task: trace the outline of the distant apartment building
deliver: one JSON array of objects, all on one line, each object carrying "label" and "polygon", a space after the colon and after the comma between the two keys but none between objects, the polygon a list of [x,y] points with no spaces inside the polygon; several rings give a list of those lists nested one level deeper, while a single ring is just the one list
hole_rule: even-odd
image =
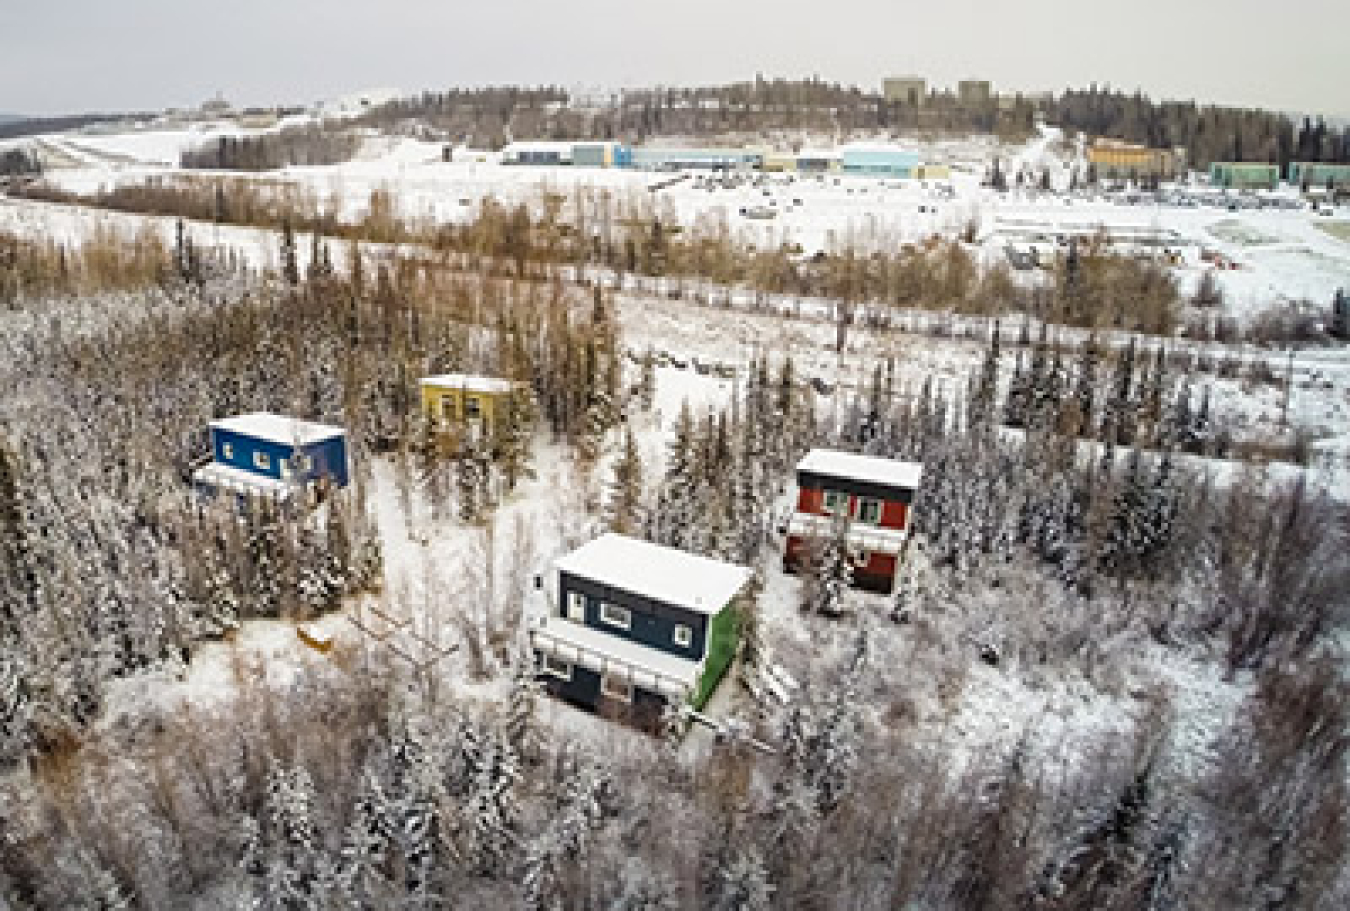
[{"label": "distant apartment building", "polygon": [[1341,190],[1350,189],[1350,164],[1291,162],[1289,166],[1289,183],[1300,188]]},{"label": "distant apartment building", "polygon": [[1180,170],[1180,157],[1175,150],[1153,148],[1108,138],[1098,138],[1088,150],[1087,157],[1100,179],[1142,179],[1146,178],[1169,179],[1176,176]]},{"label": "distant apartment building", "polygon": [[887,78],[883,80],[883,95],[886,102],[901,103],[915,107],[921,107],[925,105],[927,98],[927,84],[925,78],[912,76]]},{"label": "distant apartment building", "polygon": [[991,81],[986,80],[963,80],[958,83],[957,90],[958,101],[962,107],[971,109],[988,106],[993,101],[993,93]]},{"label": "distant apartment building", "polygon": [[1213,186],[1228,189],[1246,190],[1261,189],[1275,189],[1279,183],[1279,167],[1273,164],[1248,162],[1213,162],[1210,167],[1210,181]]}]

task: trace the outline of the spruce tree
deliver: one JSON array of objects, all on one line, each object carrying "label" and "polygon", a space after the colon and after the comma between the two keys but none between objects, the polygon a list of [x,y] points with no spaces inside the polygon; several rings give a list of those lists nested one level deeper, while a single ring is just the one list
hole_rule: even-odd
[{"label": "spruce tree", "polygon": [[621,534],[630,535],[636,534],[643,521],[643,466],[631,428],[626,428],[622,453],[616,462],[609,494],[608,522],[610,530]]}]

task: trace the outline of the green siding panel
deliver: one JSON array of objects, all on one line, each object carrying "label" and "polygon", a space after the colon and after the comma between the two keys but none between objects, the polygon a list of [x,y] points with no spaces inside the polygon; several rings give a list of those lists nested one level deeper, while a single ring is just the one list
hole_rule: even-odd
[{"label": "green siding panel", "polygon": [[733,601],[725,607],[712,620],[709,627],[707,651],[703,671],[696,690],[689,699],[695,710],[702,710],[723,677],[735,656],[739,642],[741,619]]}]

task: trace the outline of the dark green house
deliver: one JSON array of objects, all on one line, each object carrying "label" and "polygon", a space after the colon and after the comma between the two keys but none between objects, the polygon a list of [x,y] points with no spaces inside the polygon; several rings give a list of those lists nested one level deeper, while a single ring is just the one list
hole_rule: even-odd
[{"label": "dark green house", "polygon": [[625,718],[644,728],[654,727],[668,706],[686,704],[700,710],[712,695],[737,653],[742,622],[737,603],[750,578],[749,569],[617,534],[605,534],[564,557],[556,563],[557,596],[530,619],[529,636],[541,678],[551,694],[582,706]]}]

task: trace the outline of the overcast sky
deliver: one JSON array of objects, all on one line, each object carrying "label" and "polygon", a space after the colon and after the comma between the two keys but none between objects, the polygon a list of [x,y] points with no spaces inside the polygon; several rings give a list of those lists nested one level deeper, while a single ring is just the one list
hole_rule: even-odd
[{"label": "overcast sky", "polygon": [[1163,97],[1350,115],[1350,0],[1307,0],[1293,5],[1254,0],[1140,0],[1129,3],[1088,3],[1081,0],[816,0],[677,0],[667,3],[642,0],[211,0],[6,0],[0,14],[0,112],[43,114],[195,105],[219,91],[236,104],[304,103],[365,88],[394,87],[408,91],[490,83],[601,85],[701,84],[766,76],[809,76],[874,88],[883,76],[917,73],[942,86],[969,75],[992,79],[1000,90],[1060,89],[1095,82]]}]

